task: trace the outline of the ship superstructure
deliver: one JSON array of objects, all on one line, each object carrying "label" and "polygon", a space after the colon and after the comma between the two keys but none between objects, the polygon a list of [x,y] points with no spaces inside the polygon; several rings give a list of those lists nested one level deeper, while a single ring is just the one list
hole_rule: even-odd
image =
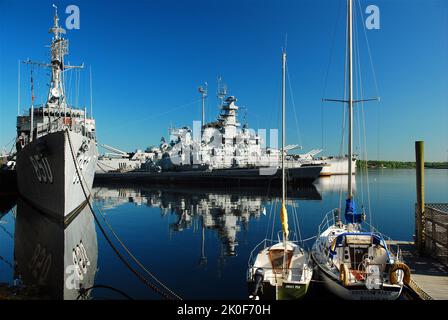
[{"label": "ship superstructure", "polygon": [[199,138],[196,138],[193,130],[187,127],[172,129],[170,131],[171,140],[168,146],[163,139],[160,149],[162,154],[162,159],[160,163],[162,170],[168,170],[198,168],[214,170],[215,169],[240,168],[253,168],[274,166],[278,167],[280,153],[278,149],[264,147],[264,138],[253,130],[248,128],[246,124],[242,126],[238,120],[238,112],[239,108],[236,104],[237,100],[234,96],[229,96],[223,100],[221,107],[221,111],[216,121],[205,123],[201,128]]}]

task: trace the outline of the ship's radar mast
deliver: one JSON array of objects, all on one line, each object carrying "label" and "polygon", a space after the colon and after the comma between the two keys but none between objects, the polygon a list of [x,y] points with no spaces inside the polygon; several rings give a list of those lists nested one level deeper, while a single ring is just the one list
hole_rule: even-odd
[{"label": "ship's radar mast", "polygon": [[65,33],[65,30],[59,26],[59,20],[57,12],[57,6],[53,4],[55,10],[54,23],[53,27],[49,29],[49,33],[53,33],[54,35],[51,46],[51,61],[52,75],[49,93],[48,96],[48,104],[55,104],[61,106],[61,104],[65,102],[63,81],[64,60],[64,56],[68,53],[68,41],[60,36]]},{"label": "ship's radar mast", "polygon": [[223,77],[219,76],[217,78],[218,85],[217,86],[217,96],[220,101],[220,107],[222,107],[224,102],[224,99],[227,94],[227,86],[228,85],[220,83],[222,82],[222,78]]},{"label": "ship's radar mast", "polygon": [[208,85],[206,81],[204,84],[204,85],[199,87],[198,90],[201,95],[202,99],[202,127],[206,126],[205,125],[205,100],[207,96],[208,89]]}]

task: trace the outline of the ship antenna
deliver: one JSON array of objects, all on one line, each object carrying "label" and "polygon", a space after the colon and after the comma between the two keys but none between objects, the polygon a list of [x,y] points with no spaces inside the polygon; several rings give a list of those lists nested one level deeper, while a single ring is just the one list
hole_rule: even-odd
[{"label": "ship antenna", "polygon": [[199,87],[198,90],[201,95],[202,99],[202,128],[204,128],[205,124],[205,100],[207,96],[208,89],[208,85],[206,81],[204,84],[204,85]]},{"label": "ship antenna", "polygon": [[93,119],[93,104],[92,87],[92,70],[90,65],[89,69],[90,85],[90,118]]},{"label": "ship antenna", "polygon": [[222,78],[220,75],[217,77],[218,87],[217,92],[217,96],[220,101],[220,108],[222,108],[223,104],[224,97],[227,95],[227,87],[225,84],[221,85]]}]

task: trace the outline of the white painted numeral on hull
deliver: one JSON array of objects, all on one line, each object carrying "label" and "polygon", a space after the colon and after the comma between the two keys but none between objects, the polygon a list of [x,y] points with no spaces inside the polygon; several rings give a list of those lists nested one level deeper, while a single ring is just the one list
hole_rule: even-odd
[{"label": "white painted numeral on hull", "polygon": [[37,178],[40,183],[53,183],[53,176],[51,168],[48,159],[45,157],[41,157],[37,155],[33,155],[35,156],[30,156],[30,160],[32,164]]}]

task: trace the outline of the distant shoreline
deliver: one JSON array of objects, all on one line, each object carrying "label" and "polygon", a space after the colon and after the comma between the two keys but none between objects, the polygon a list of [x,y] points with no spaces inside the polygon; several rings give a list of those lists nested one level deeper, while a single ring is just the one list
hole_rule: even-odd
[{"label": "distant shoreline", "polygon": [[[357,167],[364,168],[367,163],[367,168],[372,169],[378,168],[379,169],[414,169],[416,166],[415,162],[395,161],[389,161],[367,160],[369,161],[361,160],[357,160]],[[448,169],[448,162],[425,162],[425,168],[438,169]]]}]

